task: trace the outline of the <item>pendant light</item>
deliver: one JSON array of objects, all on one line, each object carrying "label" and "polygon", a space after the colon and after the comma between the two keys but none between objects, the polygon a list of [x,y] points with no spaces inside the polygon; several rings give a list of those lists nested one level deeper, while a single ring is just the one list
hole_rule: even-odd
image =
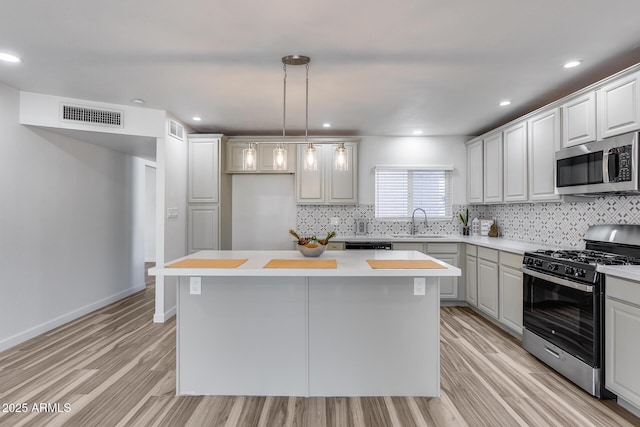
[{"label": "pendant light", "polygon": [[247,148],[243,149],[243,170],[248,171],[256,171],[257,166],[257,162],[256,143],[250,143]]},{"label": "pendant light", "polygon": [[[305,104],[305,141],[306,145],[303,168],[306,171],[317,171],[316,150],[312,143],[308,141],[308,105],[309,69],[310,57],[299,55],[289,55],[282,58],[285,70],[285,99],[286,97],[286,65],[305,65],[306,69],[306,81]],[[283,125],[283,135],[284,133],[284,123]]]},{"label": "pendant light", "polygon": [[[275,149],[273,151],[273,170],[287,170],[287,151],[283,142],[277,144]],[[286,93],[287,75],[287,71],[286,69],[287,63],[284,58],[282,58],[284,75],[283,89],[283,141],[285,141],[286,135]]]},{"label": "pendant light", "polygon": [[339,144],[334,153],[334,169],[337,171],[348,171],[348,152],[343,143],[339,143]]}]

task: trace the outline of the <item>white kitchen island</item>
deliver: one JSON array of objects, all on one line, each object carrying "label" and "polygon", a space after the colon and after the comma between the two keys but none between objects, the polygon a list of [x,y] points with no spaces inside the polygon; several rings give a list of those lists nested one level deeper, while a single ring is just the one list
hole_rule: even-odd
[{"label": "white kitchen island", "polygon": [[[336,259],[337,269],[262,268],[272,259],[303,259],[297,251],[203,251],[175,261],[198,259],[248,259],[237,268],[153,268],[151,274],[179,277],[177,304],[177,343],[176,390],[178,395],[344,396],[439,396],[440,382],[439,335],[439,276],[460,276],[461,270],[415,251],[327,251],[319,260]],[[429,269],[372,269],[365,260],[434,260],[445,268]],[[190,293],[193,277],[201,279],[201,294]],[[424,295],[414,295],[420,292],[420,281],[425,282]]]}]

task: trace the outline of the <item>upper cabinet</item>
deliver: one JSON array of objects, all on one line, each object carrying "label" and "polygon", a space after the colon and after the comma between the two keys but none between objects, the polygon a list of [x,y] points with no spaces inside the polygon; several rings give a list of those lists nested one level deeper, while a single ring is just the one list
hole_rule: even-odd
[{"label": "upper cabinet", "polygon": [[596,99],[594,91],[590,91],[568,101],[561,106],[562,116],[562,147],[564,148],[589,142],[596,141]]},{"label": "upper cabinet", "polygon": [[218,203],[219,199],[219,155],[220,151],[221,137],[213,136],[189,135],[188,140],[188,203]]},{"label": "upper cabinet", "polygon": [[554,108],[531,117],[528,121],[528,165],[529,201],[554,201],[560,199],[560,195],[555,193],[555,152],[560,150],[560,112],[558,108]]},{"label": "upper cabinet", "polygon": [[640,73],[635,73],[630,75],[617,79],[603,86],[597,90],[597,97],[598,139],[614,136],[640,129]]},{"label": "upper cabinet", "polygon": [[526,201],[528,196],[527,152],[527,121],[522,121],[505,129],[503,135],[504,140],[503,145],[504,166],[503,177],[504,181],[503,186],[503,200],[507,202]]},{"label": "upper cabinet", "polygon": [[348,154],[348,169],[344,171],[334,170],[334,156],[338,144],[315,144],[317,168],[311,171],[304,170],[305,154],[306,146],[302,144],[297,146],[296,189],[296,203],[301,204],[357,204],[357,178],[358,174],[357,163],[357,143],[348,142],[344,144]]},{"label": "upper cabinet", "polygon": [[227,141],[226,164],[226,173],[279,173],[290,174],[295,173],[296,155],[296,145],[292,144],[284,144],[287,151],[287,170],[276,170],[273,166],[273,152],[277,145],[276,143],[263,143],[259,142],[255,145],[257,157],[256,171],[246,171],[243,167],[243,150],[248,147],[248,143],[245,142]]},{"label": "upper cabinet", "polygon": [[484,202],[489,203],[503,202],[503,145],[502,132],[497,132],[484,139],[484,161],[483,165],[484,173],[484,185],[483,189],[484,195]]},{"label": "upper cabinet", "polygon": [[483,184],[484,180],[483,175],[483,140],[480,139],[468,144],[466,148],[467,152],[467,201],[469,204],[478,203],[483,203]]}]

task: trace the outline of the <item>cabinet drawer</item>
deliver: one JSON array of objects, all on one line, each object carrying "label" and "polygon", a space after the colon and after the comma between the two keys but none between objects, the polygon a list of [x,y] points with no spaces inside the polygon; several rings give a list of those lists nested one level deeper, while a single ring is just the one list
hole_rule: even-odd
[{"label": "cabinet drawer", "polygon": [[472,256],[477,257],[477,246],[468,244],[466,244],[466,254]]},{"label": "cabinet drawer", "polygon": [[426,253],[428,254],[435,253],[439,254],[444,253],[458,253],[458,247],[457,243],[426,243]]},{"label": "cabinet drawer", "polygon": [[636,305],[640,307],[640,282],[636,282],[622,279],[616,277],[608,276],[606,278],[606,293],[607,297],[611,297]]},{"label": "cabinet drawer", "polygon": [[516,254],[507,252],[500,251],[500,264],[506,265],[516,269],[519,269],[522,265],[523,255]]},{"label": "cabinet drawer", "polygon": [[498,254],[498,250],[486,248],[487,247],[478,247],[477,254],[478,257],[484,259],[495,262],[497,263],[499,258]]}]

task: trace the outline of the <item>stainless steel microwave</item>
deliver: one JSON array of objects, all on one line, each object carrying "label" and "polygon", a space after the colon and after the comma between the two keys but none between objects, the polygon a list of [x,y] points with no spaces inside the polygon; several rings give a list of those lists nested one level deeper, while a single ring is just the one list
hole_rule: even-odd
[{"label": "stainless steel microwave", "polygon": [[599,141],[575,146],[556,152],[556,189],[558,194],[570,195],[610,193],[639,193],[638,154],[638,131]]}]

